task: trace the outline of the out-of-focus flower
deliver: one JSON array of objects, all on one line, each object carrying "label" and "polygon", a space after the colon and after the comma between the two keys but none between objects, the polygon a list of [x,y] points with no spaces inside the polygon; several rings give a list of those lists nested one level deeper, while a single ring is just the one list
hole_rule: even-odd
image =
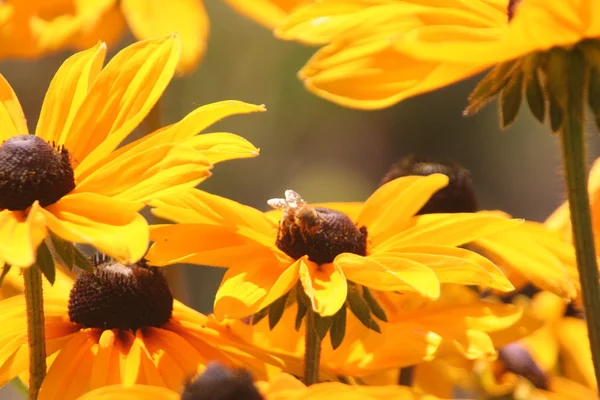
[{"label": "out-of-focus flower", "polygon": [[[49,367],[40,392],[40,399],[74,399],[95,388],[122,383],[126,385],[142,384],[178,390],[188,378],[202,372],[209,361],[217,361],[227,366],[247,368],[260,377],[266,377],[265,360],[272,362],[279,368],[283,367],[280,362],[233,335],[229,328],[220,324],[212,317],[203,315],[174,300],[164,278],[159,270],[142,262],[132,265],[124,265],[103,257],[96,257],[95,272],[82,272],[68,291],[54,287],[46,288],[44,298],[46,345]],[[27,319],[23,312],[25,300],[22,295],[0,301],[0,323],[3,328],[0,333],[0,386],[28,369]]]},{"label": "out-of-focus flower", "polygon": [[172,35],[133,44],[120,52],[102,69],[106,48],[102,42],[90,49],[76,54],[65,61],[52,80],[43,104],[35,135],[29,135],[25,119],[16,95],[4,78],[0,77],[0,259],[14,266],[26,268],[35,262],[37,248],[50,232],[69,242],[89,244],[123,262],[136,262],[147,250],[149,234],[147,222],[138,212],[151,198],[193,187],[208,177],[212,163],[232,158],[251,157],[258,154],[257,149],[245,140],[232,134],[195,135],[218,119],[234,114],[263,111],[265,107],[236,102],[221,102],[198,108],[180,121],[122,147],[116,149],[146,116],[157,101],[173,76],[179,58],[180,46],[177,37]]},{"label": "out-of-focus flower", "polygon": [[178,67],[179,72],[190,72],[194,70],[204,54],[209,31],[209,21],[202,0],[178,0],[167,2],[156,0],[10,0],[0,3],[0,58],[35,58],[67,48],[81,49],[92,47],[99,39],[113,45],[122,37],[128,27],[138,41],[176,33],[181,38],[182,52]]},{"label": "out-of-focus flower", "polygon": [[[438,298],[441,281],[477,285],[508,291],[513,288],[496,266],[476,253],[457,247],[478,238],[517,225],[521,222],[496,216],[464,213],[413,216],[433,194],[448,183],[447,177],[438,174],[425,177],[408,177],[396,180],[378,189],[364,204],[357,216],[344,214],[347,203],[336,203],[308,206],[295,192],[287,191],[285,200],[279,199],[269,202],[285,211],[265,213],[230,200],[196,190],[187,192],[184,196],[169,196],[152,202],[154,215],[179,223],[153,228],[152,236],[154,243],[147,255],[154,265],[166,265],[177,262],[188,262],[229,268],[218,291],[215,302],[215,314],[220,318],[243,318],[262,310],[276,301],[285,305],[285,296],[300,282],[297,293],[308,298],[308,306],[321,316],[335,315],[348,302],[353,313],[358,312],[353,303],[365,288],[387,291],[417,292],[428,298]],[[356,209],[353,203],[348,205],[351,210]]]},{"label": "out-of-focus flower", "polygon": [[[434,3],[417,0],[325,0],[312,2],[304,7],[297,8],[277,30],[278,36],[311,44],[325,44],[298,74],[308,89],[318,95],[345,106],[368,109],[387,107],[406,98],[440,88],[474,75],[491,66],[559,46],[569,47],[587,39],[600,38],[600,10],[594,0],[577,0],[557,3],[543,0],[512,1],[504,0],[447,1]],[[526,68],[526,63],[514,66]]]},{"label": "out-of-focus flower", "polygon": [[[432,300],[410,293],[396,294],[373,291],[374,295],[386,312],[388,321],[381,325],[381,333],[365,328],[357,318],[350,313],[347,317],[347,334],[340,346],[335,350],[331,343],[331,334],[322,342],[321,365],[323,373],[364,377],[389,370],[420,363],[424,361],[452,355],[471,360],[478,359],[495,359],[497,348],[525,336],[541,326],[541,322],[531,315],[523,316],[520,307],[483,300],[473,291],[460,285],[444,285],[440,299]],[[241,321],[229,321],[233,331],[248,342],[289,359],[293,358],[302,359],[304,352],[303,329],[294,322],[296,305],[292,305],[290,312],[285,312],[279,324],[272,328],[265,319],[251,326]],[[385,382],[392,385],[396,382]]]},{"label": "out-of-focus flower", "polygon": [[271,29],[275,28],[281,24],[289,14],[295,10],[295,9],[311,2],[311,0],[255,0],[251,1],[239,0],[222,0],[241,14],[262,24]]},{"label": "out-of-focus flower", "polygon": [[[308,387],[291,375],[285,374],[280,374],[268,382],[257,382],[255,386],[261,390],[263,400],[330,400],[333,396],[349,400],[386,400],[391,399],[414,400],[436,400],[434,396],[418,394],[408,388],[399,386],[384,386],[380,387],[370,386],[353,386],[335,382],[318,383]],[[137,400],[174,400],[185,399],[179,393],[168,389],[137,385],[128,387],[121,385],[114,385],[95,390],[79,398],[78,400],[107,400],[115,398]],[[241,397],[228,397],[225,395],[210,397],[215,400],[228,400],[241,399]]]}]

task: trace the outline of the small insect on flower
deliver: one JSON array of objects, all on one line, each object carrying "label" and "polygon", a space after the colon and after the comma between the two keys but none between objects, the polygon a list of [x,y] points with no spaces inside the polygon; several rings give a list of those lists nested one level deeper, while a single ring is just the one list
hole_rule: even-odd
[{"label": "small insect on flower", "polygon": [[[294,237],[296,231],[300,234],[305,241],[309,235],[314,235],[325,221],[325,218],[320,215],[315,208],[309,206],[303,198],[296,192],[292,190],[285,190],[285,199],[279,198],[271,199],[267,201],[268,205],[272,207],[283,211],[281,222],[287,228],[290,235]],[[281,240],[285,232],[283,229],[278,234],[278,239]]]}]

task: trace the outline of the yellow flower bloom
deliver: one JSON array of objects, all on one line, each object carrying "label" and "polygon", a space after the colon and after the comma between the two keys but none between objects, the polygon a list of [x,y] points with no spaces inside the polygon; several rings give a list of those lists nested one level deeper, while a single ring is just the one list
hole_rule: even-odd
[{"label": "yellow flower bloom", "polygon": [[[444,285],[440,299],[430,300],[413,293],[394,294],[374,291],[374,295],[386,312],[388,322],[381,325],[381,334],[365,328],[355,316],[349,313],[347,317],[347,334],[339,348],[334,349],[327,337],[322,341],[321,364],[322,372],[331,375],[367,376],[441,357],[453,355],[469,359],[495,359],[496,348],[521,337],[540,326],[540,321],[528,316],[525,320],[519,307],[482,300],[474,291],[460,285]],[[292,305],[289,312],[284,313],[281,322],[271,329],[267,320],[262,320],[252,327],[240,321],[229,321],[232,331],[254,345],[289,360],[295,358],[301,360],[304,354],[303,327],[294,324],[296,305]]]},{"label": "yellow flower bloom", "polygon": [[433,194],[448,183],[446,175],[436,174],[427,177],[414,176],[397,179],[381,187],[365,202],[356,218],[344,214],[344,204],[307,205],[292,191],[286,192],[287,200],[277,199],[270,204],[290,206],[283,214],[264,213],[230,200],[196,190],[177,196],[170,196],[151,202],[155,215],[179,223],[153,228],[152,235],[154,243],[147,256],[154,265],[162,266],[178,262],[187,262],[228,268],[215,300],[215,314],[220,318],[242,318],[256,313],[288,293],[299,281],[314,311],[323,316],[332,316],[345,305],[349,291],[347,281],[373,289],[387,291],[417,292],[428,298],[437,298],[440,293],[440,281],[484,286],[510,292],[514,288],[496,266],[482,256],[457,246],[516,225],[520,222],[496,216],[470,213],[413,216]]},{"label": "yellow flower bloom", "polygon": [[202,0],[179,0],[166,3],[158,0],[30,0],[26,1],[8,1],[0,4],[0,44],[0,58],[33,58],[66,48],[82,49],[90,47],[100,39],[114,45],[125,33],[127,25],[137,40],[145,40],[154,37],[177,33],[181,39],[182,53],[178,67],[178,71],[188,73],[194,70],[205,53],[209,30],[209,22]]},{"label": "yellow flower bloom", "polygon": [[35,262],[37,248],[50,231],[69,242],[89,244],[123,262],[136,262],[147,251],[149,232],[147,222],[138,212],[152,198],[192,187],[208,177],[213,163],[232,158],[257,156],[257,149],[243,139],[231,134],[195,135],[220,118],[234,114],[263,111],[264,107],[237,102],[223,102],[200,107],[178,122],[122,147],[116,149],[146,116],[157,101],[173,76],[179,57],[179,43],[175,35],[136,43],[122,50],[102,69],[107,46],[101,43],[90,49],[76,54],[65,61],[52,80],[44,101],[35,134],[29,136],[26,121],[15,93],[4,78],[0,76],[0,234],[0,259],[14,266],[27,267]]},{"label": "yellow flower bloom", "polygon": [[[272,362],[280,369],[281,363],[233,335],[227,327],[217,323],[214,317],[203,315],[174,300],[162,274],[155,268],[150,268],[144,263],[126,266],[105,258],[95,260],[95,273],[82,272],[71,286],[70,291],[54,287],[46,288],[44,298],[46,343],[48,371],[41,388],[40,399],[74,399],[93,389],[114,384],[142,384],[178,390],[188,378],[202,372],[209,361],[217,361],[227,366],[247,368],[261,378],[266,376],[265,360]],[[0,302],[0,386],[28,369],[27,318],[23,312],[25,301],[24,296],[16,296]]]},{"label": "yellow flower bloom", "polygon": [[[328,382],[320,383],[307,387],[293,376],[286,374],[281,374],[268,382],[257,382],[256,386],[261,389],[264,400],[327,400],[334,396],[349,400],[385,400],[392,399],[415,400],[436,400],[434,396],[417,394],[408,388],[399,386],[384,386],[380,387],[352,386],[336,382]],[[107,400],[115,398],[137,400],[177,400],[181,398],[179,393],[168,389],[139,385],[130,386],[114,385],[95,390],[79,398],[78,400]]]},{"label": "yellow flower bloom", "polygon": [[456,0],[434,3],[418,0],[401,1],[395,0],[365,1],[343,0],[326,0],[312,3],[295,11],[277,31],[280,37],[315,44],[326,44],[311,59],[299,74],[308,89],[324,98],[349,107],[372,109],[387,107],[406,98],[440,88],[474,75],[493,65],[558,46],[567,47],[589,38],[600,38],[600,10],[594,0],[577,0],[562,2],[550,2],[543,0],[510,1],[504,0],[477,0],[467,2]]}]

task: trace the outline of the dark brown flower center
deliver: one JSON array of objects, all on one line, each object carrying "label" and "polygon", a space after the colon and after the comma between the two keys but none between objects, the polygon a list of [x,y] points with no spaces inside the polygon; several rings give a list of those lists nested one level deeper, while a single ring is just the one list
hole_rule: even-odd
[{"label": "dark brown flower center", "polygon": [[509,0],[509,2],[507,8],[507,12],[508,20],[511,21],[521,0]]},{"label": "dark brown flower center", "polygon": [[217,363],[210,363],[204,373],[192,381],[185,385],[184,390],[181,396],[181,400],[263,400],[262,396],[254,385],[252,376],[246,370],[235,370],[229,369]]},{"label": "dark brown flower center", "polygon": [[516,343],[512,343],[501,348],[498,353],[498,358],[503,364],[505,368],[509,371],[526,378],[536,387],[542,389],[548,389],[548,381],[546,376],[526,349]]},{"label": "dark brown flower center", "polygon": [[[284,213],[280,222],[278,236],[276,242],[277,247],[294,259],[298,259],[306,255],[312,261],[318,264],[331,263],[337,255],[344,253],[352,253],[365,256],[367,244],[367,227],[357,227],[348,216],[341,212],[326,208],[318,207],[314,208],[308,205],[298,196],[299,202],[291,205],[281,198],[269,203],[275,207],[284,209]],[[297,196],[294,191],[286,191],[286,198],[291,193]]]},{"label": "dark brown flower center", "polygon": [[87,328],[136,330],[145,327],[159,327],[168,322],[172,315],[173,303],[173,297],[166,280],[158,268],[148,266],[144,260],[132,265],[124,265],[104,257],[100,257],[95,260],[94,272],[83,272],[78,276],[70,294],[68,312],[71,321],[82,325]]},{"label": "dark brown flower center", "polygon": [[397,178],[411,175],[426,176],[436,173],[441,173],[449,177],[449,184],[444,188],[435,193],[425,205],[419,211],[417,215],[436,213],[449,213],[474,212],[478,209],[475,191],[470,175],[469,171],[457,163],[446,161],[428,161],[419,159],[415,157],[406,157],[393,166],[384,177],[380,184],[382,185]]},{"label": "dark brown flower center", "polygon": [[0,209],[19,210],[25,210],[37,200],[41,206],[51,205],[75,188],[74,173],[69,158],[69,152],[64,148],[55,149],[42,139],[34,135],[18,135],[6,140],[0,147]]}]

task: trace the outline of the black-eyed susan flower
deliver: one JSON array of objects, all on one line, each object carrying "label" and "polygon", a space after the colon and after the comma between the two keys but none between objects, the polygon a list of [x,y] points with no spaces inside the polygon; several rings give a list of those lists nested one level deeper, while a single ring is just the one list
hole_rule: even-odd
[{"label": "black-eyed susan flower", "polygon": [[[202,399],[221,400],[236,400],[240,399],[257,400],[325,400],[335,396],[350,400],[383,400],[392,399],[415,400],[436,400],[433,396],[419,394],[406,387],[396,386],[369,387],[365,386],[353,386],[337,382],[324,382],[308,387],[294,377],[288,374],[279,374],[267,382],[261,381],[257,382],[247,381],[243,373],[228,371],[223,368],[211,366],[216,371],[209,371],[188,385],[181,394],[168,389],[137,385],[131,386],[115,385],[97,389],[82,396],[77,400],[98,400],[118,398],[136,400],[198,400]],[[193,388],[197,387],[198,391],[194,393]],[[215,386],[220,383],[225,386]]]},{"label": "black-eyed susan flower", "polygon": [[[315,312],[324,317],[334,315],[348,303],[354,313],[366,318],[360,310],[365,303],[362,287],[385,291],[415,292],[429,298],[438,298],[442,281],[486,286],[509,292],[513,287],[496,266],[480,255],[458,247],[477,238],[514,226],[520,222],[496,216],[464,213],[414,216],[431,195],[447,184],[448,178],[440,173],[426,177],[406,177],[382,186],[361,207],[357,215],[343,213],[356,210],[356,204],[333,203],[310,206],[293,191],[286,192],[286,199],[275,199],[269,203],[284,211],[264,213],[231,200],[196,190],[189,191],[183,195],[165,197],[151,203],[154,214],[179,224],[154,227],[152,235],[154,243],[147,255],[154,265],[161,265],[182,262],[219,266],[228,268],[215,300],[215,313],[218,318],[241,318],[257,313],[276,301],[278,306],[285,306],[287,294],[300,283],[295,294]],[[375,329],[377,324],[369,318],[368,325]]]},{"label": "black-eyed susan flower", "polygon": [[[544,224],[532,221],[526,221],[517,227],[486,236],[469,244],[470,248],[484,254],[495,262],[503,271],[517,290],[531,283],[539,289],[550,291],[568,300],[575,299],[580,289],[574,250],[571,244],[564,241],[554,229],[548,229]],[[469,171],[456,162],[419,159],[415,157],[406,157],[397,163],[387,172],[382,181],[384,183],[402,176],[415,175],[426,176],[435,173],[441,173],[449,177],[449,184],[433,195],[430,199],[417,213],[424,214],[446,212],[478,212],[478,207],[474,188]],[[488,214],[508,215],[500,211],[479,211],[479,213]]]},{"label": "black-eyed susan flower", "polygon": [[[215,361],[234,367],[245,367],[258,376],[265,377],[265,359],[281,367],[276,359],[260,353],[245,341],[239,339],[226,327],[217,323],[213,317],[203,315],[174,300],[166,281],[158,269],[147,265],[145,261],[126,265],[104,257],[96,257],[94,272],[82,272],[67,292],[61,287],[46,288],[44,296],[46,344],[49,368],[40,391],[40,399],[74,399],[92,389],[113,384],[142,384],[178,390],[188,378],[202,372],[208,362]],[[0,301],[0,323],[3,327],[0,333],[0,385],[27,370],[28,360],[27,325],[23,310],[25,301],[22,295]]]},{"label": "black-eyed susan flower", "polygon": [[35,134],[30,135],[17,97],[5,79],[0,77],[0,260],[17,267],[28,267],[36,261],[36,250],[49,232],[69,242],[89,244],[123,262],[135,262],[143,256],[148,246],[148,224],[138,212],[152,196],[170,193],[194,186],[209,176],[212,163],[231,158],[250,157],[257,154],[257,149],[243,139],[231,134],[195,135],[215,121],[228,115],[260,111],[265,108],[238,102],[221,102],[198,108],[180,121],[122,147],[117,148],[145,117],[157,101],[173,76],[180,54],[177,36],[168,36],[137,43],[122,50],[102,69],[106,47],[101,43],[66,60],[52,80],[44,101]]},{"label": "black-eyed susan flower", "polygon": [[[321,356],[321,366],[323,374],[359,377],[369,377],[389,370],[446,357],[456,357],[466,360],[486,360],[495,359],[499,347],[525,336],[541,326],[541,321],[530,315],[524,316],[521,307],[480,299],[477,293],[461,285],[443,285],[441,296],[436,300],[428,299],[415,293],[395,293],[373,291],[373,295],[386,313],[387,322],[381,325],[381,334],[367,328],[351,312],[346,315],[346,335],[340,346],[336,348],[331,344],[334,333],[330,331],[322,343]],[[295,322],[295,305],[290,305],[290,312],[285,312],[279,324],[272,328],[266,319],[251,326],[241,321],[228,321],[236,335],[259,347],[288,360],[294,358],[299,359],[303,358],[305,345],[301,325]]]},{"label": "black-eyed susan flower", "polygon": [[34,0],[26,2],[10,1],[0,3],[0,19],[2,26],[0,30],[0,58],[35,58],[67,48],[84,49],[93,46],[99,39],[113,45],[125,34],[128,27],[137,41],[175,33],[179,35],[182,46],[182,51],[178,66],[178,71],[188,73],[194,70],[205,53],[209,30],[209,21],[202,0],[179,0],[167,3],[154,0],[119,0],[93,1]]}]

